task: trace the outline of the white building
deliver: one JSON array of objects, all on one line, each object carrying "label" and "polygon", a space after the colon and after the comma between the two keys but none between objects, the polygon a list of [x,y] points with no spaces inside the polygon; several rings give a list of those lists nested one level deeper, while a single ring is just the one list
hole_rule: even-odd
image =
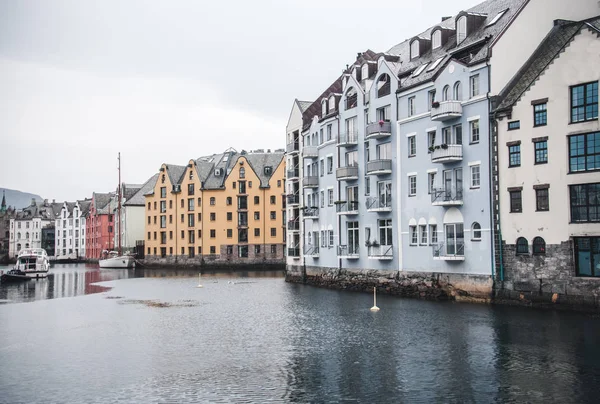
[{"label": "white building", "polygon": [[22,249],[33,248],[39,248],[52,249],[52,244],[48,245],[47,240],[44,240],[42,229],[53,225],[55,217],[60,214],[60,204],[50,203],[46,200],[42,203],[38,203],[33,199],[31,205],[17,212],[16,217],[10,220],[9,255],[10,258],[16,258]]},{"label": "white building", "polygon": [[74,260],[85,257],[85,240],[86,218],[92,200],[83,200],[74,202],[64,202],[59,216],[55,221],[55,255],[58,260]]}]

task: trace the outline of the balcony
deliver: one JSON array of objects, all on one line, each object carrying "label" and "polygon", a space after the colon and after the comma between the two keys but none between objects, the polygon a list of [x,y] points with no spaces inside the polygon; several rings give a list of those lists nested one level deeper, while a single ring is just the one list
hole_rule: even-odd
[{"label": "balcony", "polygon": [[368,259],[387,260],[393,260],[393,245],[379,245],[373,246],[368,246]]},{"label": "balcony", "polygon": [[455,243],[447,244],[443,243],[439,243],[432,246],[433,258],[434,260],[455,261],[465,261],[464,250],[464,241],[458,241]]},{"label": "balcony", "polygon": [[463,157],[462,145],[447,145],[443,144],[434,147],[430,154],[431,154],[431,163],[450,163],[455,162],[462,161]]},{"label": "balcony", "polygon": [[299,231],[300,229],[300,223],[298,219],[296,219],[288,221],[288,225],[287,227],[289,231]]},{"label": "balcony", "polygon": [[365,139],[376,139],[385,138],[391,136],[391,122],[387,121],[381,121],[369,124],[366,128]]},{"label": "balcony", "polygon": [[382,159],[380,160],[375,160],[367,162],[367,174],[372,175],[386,175],[392,173],[392,160],[388,159]]},{"label": "balcony", "polygon": [[358,245],[339,245],[337,250],[337,254],[338,258],[351,259],[359,259],[359,250]]},{"label": "balcony", "polygon": [[336,177],[338,181],[350,181],[357,180],[359,175],[358,171],[358,167],[359,166],[355,165],[354,166],[342,167],[336,169]]},{"label": "balcony", "polygon": [[299,205],[300,201],[300,197],[299,194],[295,193],[296,194],[291,194],[287,195],[287,202],[288,206],[290,206]]},{"label": "balcony", "polygon": [[433,206],[463,206],[463,193],[462,188],[452,187],[448,189],[444,188],[433,188],[431,194],[431,200]]},{"label": "balcony", "polygon": [[303,218],[306,219],[310,219],[317,220],[319,217],[319,209],[316,207],[308,207],[304,208],[304,214]]},{"label": "balcony", "polygon": [[431,121],[439,121],[441,122],[462,117],[462,106],[460,101],[456,101],[444,101],[437,103],[433,103],[431,111]]},{"label": "balcony", "polygon": [[368,197],[366,201],[366,205],[367,211],[372,212],[380,212],[384,213],[392,211],[392,202],[391,195],[384,198],[372,197]]},{"label": "balcony", "polygon": [[241,220],[238,222],[238,226],[236,227],[241,228],[246,228],[248,227],[248,223],[247,219],[245,220]]},{"label": "balcony", "polygon": [[297,245],[296,247],[288,247],[287,251],[287,255],[290,257],[296,258],[300,258],[300,249]]},{"label": "balcony", "polygon": [[318,147],[316,146],[305,146],[302,150],[303,157],[306,158],[318,158]]},{"label": "balcony", "polygon": [[337,146],[340,147],[349,147],[356,146],[358,143],[358,134],[355,130],[347,133],[341,133],[338,138]]},{"label": "balcony", "polygon": [[289,154],[295,154],[299,153],[300,149],[300,145],[299,141],[295,141],[295,142],[287,144],[286,147],[286,152]]},{"label": "balcony", "polygon": [[338,215],[358,215],[359,213],[359,202],[357,201],[337,201],[336,204],[336,210]]},{"label": "balcony", "polygon": [[319,184],[319,180],[317,176],[307,176],[302,179],[302,184],[304,188],[318,188]]},{"label": "balcony", "polygon": [[304,249],[304,256],[306,257],[319,258],[319,246],[306,245]]},{"label": "balcony", "polygon": [[299,180],[299,169],[297,168],[293,168],[295,169],[288,169],[286,173],[286,179],[289,180],[295,181]]}]

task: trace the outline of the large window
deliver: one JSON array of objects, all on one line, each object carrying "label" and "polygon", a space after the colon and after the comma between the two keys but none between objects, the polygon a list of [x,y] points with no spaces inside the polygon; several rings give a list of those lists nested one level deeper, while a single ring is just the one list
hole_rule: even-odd
[{"label": "large window", "polygon": [[470,166],[471,174],[471,188],[479,188],[480,186],[480,165],[478,164]]},{"label": "large window", "polygon": [[431,36],[432,44],[432,49],[435,49],[441,46],[441,30],[438,29],[433,32]]},{"label": "large window", "polygon": [[515,213],[522,212],[522,191],[520,190],[515,190],[513,191],[509,191],[510,197],[510,211],[511,213]]},{"label": "large window", "polygon": [[348,248],[348,254],[359,254],[359,221],[353,221],[351,222],[347,222],[347,226]]},{"label": "large window", "polygon": [[546,103],[542,103],[533,106],[534,110],[534,125],[535,127],[539,126],[543,126],[547,124],[547,105]]},{"label": "large window", "polygon": [[569,170],[571,173],[576,172],[600,170],[600,132],[595,132],[586,134],[569,136]]},{"label": "large window", "polygon": [[416,175],[412,175],[408,177],[409,192],[409,196],[415,196],[416,194],[416,189],[417,179]]},{"label": "large window", "polygon": [[584,84],[571,87],[571,123],[587,121],[598,118],[598,82]]},{"label": "large window", "polygon": [[393,244],[392,241],[392,219],[384,219],[378,221],[379,227],[379,241],[380,245],[384,245],[388,246]]},{"label": "large window", "polygon": [[575,253],[575,258],[576,272],[577,276],[600,277],[600,237],[574,237]]},{"label": "large window", "polygon": [[543,141],[538,141],[534,142],[535,164],[544,164],[548,162],[548,151],[547,140],[541,140]]},{"label": "large window", "polygon": [[570,185],[570,200],[571,222],[600,222],[600,183],[593,183],[589,184]]},{"label": "large window", "polygon": [[512,145],[508,146],[509,152],[509,167],[517,167],[521,165],[520,150],[520,144],[515,144],[517,145]]},{"label": "large window", "polygon": [[456,24],[457,36],[457,44],[459,44],[466,38],[467,32],[467,17],[463,16],[458,19],[458,20]]},{"label": "large window", "polygon": [[452,224],[445,224],[446,250],[446,254],[450,256],[464,256],[464,229],[462,223],[456,223]]},{"label": "large window", "polygon": [[539,211],[548,211],[549,209],[549,190],[548,188],[545,188],[541,189],[537,189],[535,190],[536,196],[536,210]]}]

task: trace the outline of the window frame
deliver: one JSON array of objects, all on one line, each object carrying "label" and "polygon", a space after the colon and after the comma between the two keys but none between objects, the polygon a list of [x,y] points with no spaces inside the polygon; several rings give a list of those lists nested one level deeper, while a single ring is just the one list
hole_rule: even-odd
[{"label": "window frame", "polygon": [[[583,83],[571,86],[569,88],[570,124],[574,124],[583,122],[587,122],[598,119],[598,81],[593,81],[591,82]],[[573,106],[573,90],[582,86],[584,90],[583,97],[584,102],[583,105]],[[587,95],[588,90],[587,86],[595,84],[596,99],[594,104],[594,102],[588,104],[587,101],[588,96]],[[584,114],[584,120],[573,120],[573,110],[577,108],[583,108]],[[587,112],[586,110],[588,106],[595,106],[595,116],[587,118]]]},{"label": "window frame", "polygon": [[415,175],[411,175],[409,176],[408,177],[408,183],[409,187],[408,191],[409,191],[408,195],[409,197],[413,197],[416,196],[417,184],[417,176]]},{"label": "window frame", "polygon": [[[534,165],[545,164],[549,163],[548,162],[548,143],[547,139],[545,140],[538,140],[533,142],[534,144]],[[541,155],[542,152],[545,159],[545,160],[538,159],[539,155]],[[542,144],[546,145],[544,146],[546,147],[539,147],[537,146]],[[537,153],[539,152],[540,154]]]},{"label": "window frame", "polygon": [[[509,168],[520,167],[521,165],[521,155],[520,142],[519,144],[509,145],[508,146]],[[519,160],[517,161],[513,161],[513,156],[517,156],[515,158]]]},{"label": "window frame", "polygon": [[[600,182],[596,183],[591,183],[577,184],[569,185],[569,199],[570,219],[570,223],[600,223],[600,213],[596,215],[596,220],[590,220],[590,208],[594,207],[596,211],[600,211],[600,202],[596,205],[590,203],[591,201],[589,188],[594,186],[598,188],[596,192],[600,193]],[[574,199],[574,195],[573,190],[578,187],[582,187],[583,190],[585,190],[585,204],[579,204],[573,205]],[[584,219],[574,220],[574,208],[586,208],[586,214]]]},{"label": "window frame", "polygon": [[416,136],[414,135],[410,136],[408,136],[408,157],[415,157],[416,155]]},{"label": "window frame", "polygon": [[[522,190],[511,190],[513,191],[509,191],[510,213],[522,213],[523,211],[522,198]],[[518,194],[518,198],[516,198],[517,193]]]},{"label": "window frame", "polygon": [[545,240],[541,237],[539,236],[535,236],[532,242],[532,255],[545,255],[546,251],[546,244]]},{"label": "window frame", "polygon": [[[536,203],[536,212],[542,212],[549,211],[549,188],[537,188],[539,189],[534,189],[535,193]],[[545,201],[545,205],[543,205],[544,200]],[[545,192],[545,196],[543,195]]]},{"label": "window frame", "polygon": [[[600,131],[594,131],[592,132],[567,136],[568,142],[569,174],[592,172],[599,171],[600,169],[600,162],[598,163],[597,168],[588,168],[588,162],[592,157],[592,160],[600,160]],[[573,155],[572,147],[573,145],[572,139],[576,139],[579,138],[583,138],[583,154],[579,154]],[[582,159],[584,165],[584,169],[573,170],[573,159]],[[599,151],[592,153],[588,153],[590,138],[596,138],[593,140],[594,146],[592,146]]]},{"label": "window frame", "polygon": [[[534,127],[539,127],[548,125],[547,124],[547,102],[542,102],[544,103],[538,103],[533,105],[533,119]],[[538,110],[538,108],[542,108],[543,106],[543,109]],[[538,118],[540,118],[540,122],[538,122]],[[543,123],[542,120],[542,116],[543,118]]]},{"label": "window frame", "polygon": [[[529,249],[528,240],[524,237],[518,237],[515,244],[515,254],[518,255],[529,255]],[[524,244],[519,242],[524,241]],[[527,248],[524,251],[523,248]]]},{"label": "window frame", "polygon": [[[479,119],[475,119],[469,122],[470,142],[472,144],[476,144],[480,142],[480,130]],[[475,133],[477,138],[475,140]]]},{"label": "window frame", "polygon": [[[481,165],[479,164],[474,164],[470,166],[470,180],[471,178],[470,184],[470,188],[473,189],[479,189],[481,186]],[[474,171],[475,167],[477,170],[477,184],[475,184],[475,180]]]}]

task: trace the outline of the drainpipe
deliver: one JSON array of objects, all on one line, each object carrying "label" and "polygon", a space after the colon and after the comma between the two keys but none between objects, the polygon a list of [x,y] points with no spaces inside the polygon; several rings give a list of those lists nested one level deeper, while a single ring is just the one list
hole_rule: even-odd
[{"label": "drainpipe", "polygon": [[[339,249],[341,238],[341,230],[342,232],[341,223],[341,215],[338,215],[336,211],[338,233],[338,243],[337,245]],[[336,142],[339,142],[340,132],[341,121],[339,117],[339,112],[336,118],[338,122],[338,128],[337,133],[338,131]],[[337,172],[336,175],[336,179],[338,191],[338,200],[340,200],[341,192],[341,182],[337,180]],[[338,168],[340,163],[340,154],[341,156],[340,147],[336,146],[337,152]],[[338,268],[340,272],[342,268],[342,259],[338,257]],[[336,204],[336,209],[337,211],[337,206],[340,206]],[[338,253],[336,249],[336,256]]]}]

